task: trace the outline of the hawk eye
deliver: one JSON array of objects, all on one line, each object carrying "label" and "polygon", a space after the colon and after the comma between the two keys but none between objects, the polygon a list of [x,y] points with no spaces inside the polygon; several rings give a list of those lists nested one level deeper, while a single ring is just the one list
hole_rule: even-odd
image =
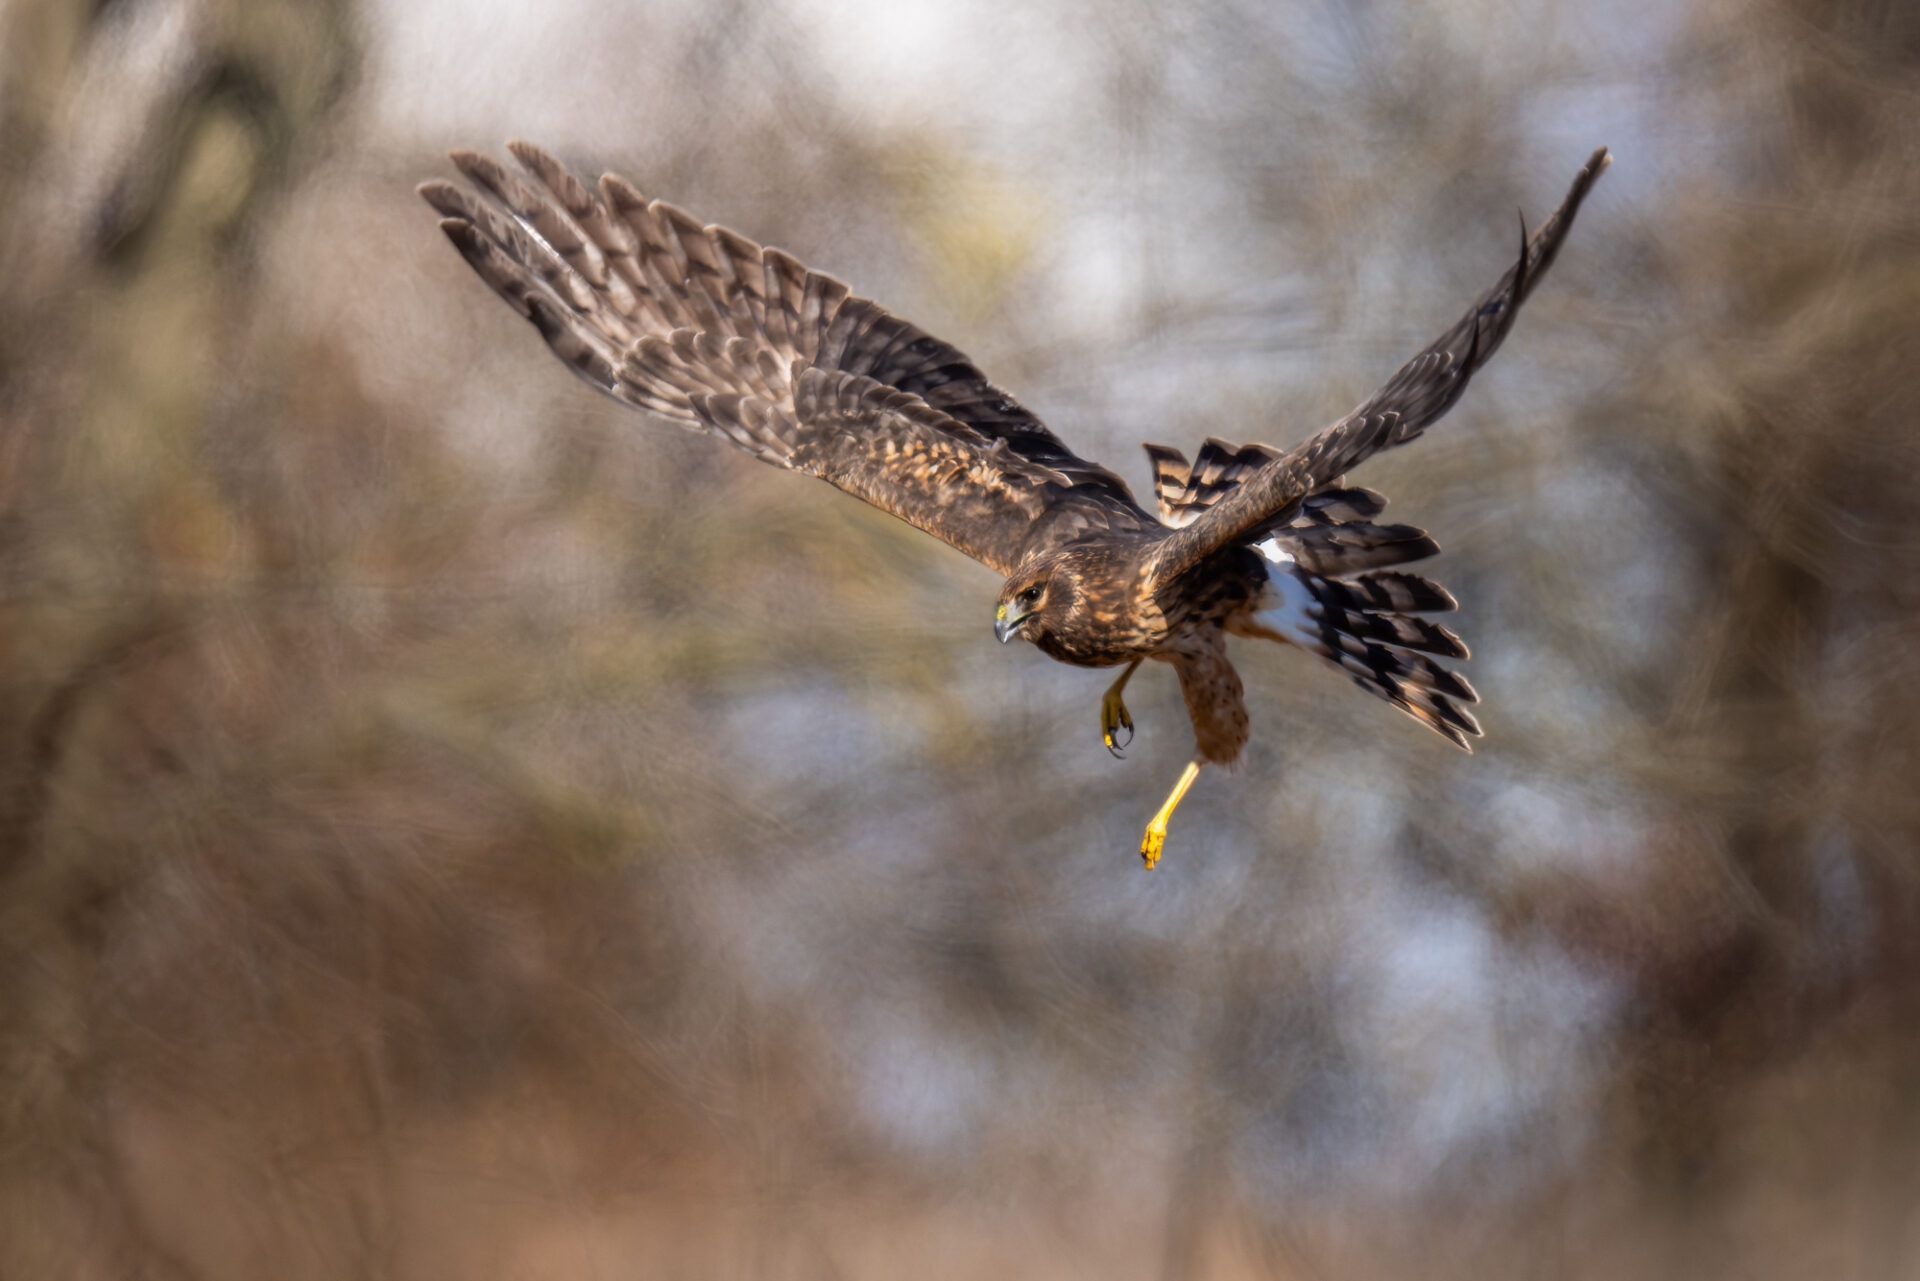
[{"label": "hawk eye", "polygon": [[1019,598],[1024,602],[1031,603],[1037,601],[1041,594],[1041,587],[1038,585],[1034,585],[1020,593]]}]

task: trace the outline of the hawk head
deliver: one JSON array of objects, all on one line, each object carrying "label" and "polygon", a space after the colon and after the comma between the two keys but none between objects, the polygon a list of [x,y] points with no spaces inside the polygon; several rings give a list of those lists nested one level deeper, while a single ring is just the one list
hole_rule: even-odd
[{"label": "hawk head", "polygon": [[1023,567],[1007,580],[1000,593],[994,627],[996,636],[1003,644],[1017,635],[1035,642],[1047,634],[1059,631],[1077,596],[1072,570],[1065,558],[1057,555],[1038,559]]}]

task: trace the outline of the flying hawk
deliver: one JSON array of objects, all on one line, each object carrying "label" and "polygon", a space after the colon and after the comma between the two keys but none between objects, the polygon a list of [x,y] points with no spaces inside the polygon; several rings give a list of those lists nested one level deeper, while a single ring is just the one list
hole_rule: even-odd
[{"label": "flying hawk", "polygon": [[525,179],[483,155],[459,150],[451,158],[473,187],[432,180],[418,189],[461,254],[579,376],[617,400],[725,438],[768,463],[817,476],[933,535],[1005,575],[993,629],[1002,642],[1021,636],[1063,663],[1123,669],[1101,701],[1102,741],[1117,754],[1134,729],[1121,695],[1130,676],[1149,657],[1175,667],[1195,733],[1198,752],[1145,830],[1140,852],[1149,869],[1160,857],[1170,816],[1204,763],[1233,764],[1250,735],[1242,684],[1226,653],[1227,634],[1298,644],[1464,750],[1481,728],[1461,704],[1478,701],[1468,682],[1430,657],[1466,659],[1468,649],[1449,629],[1420,616],[1456,607],[1445,588],[1401,568],[1439,550],[1421,529],[1374,523],[1386,500],[1342,478],[1372,453],[1412,440],[1456,403],[1472,374],[1496,352],[1610,157],[1602,147],[1583,166],[1561,206],[1522,245],[1518,259],[1463,316],[1352,413],[1290,450],[1207,440],[1192,463],[1170,447],[1149,444],[1159,515],[1144,510],[1117,474],[1079,457],[957,350],[783,253],[697,219],[609,174],[591,189],[538,147],[510,142]]}]

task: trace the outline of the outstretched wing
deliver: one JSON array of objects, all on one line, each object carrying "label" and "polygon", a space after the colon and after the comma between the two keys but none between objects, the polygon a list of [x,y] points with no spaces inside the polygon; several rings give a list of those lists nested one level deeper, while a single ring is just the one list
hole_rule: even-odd
[{"label": "outstretched wing", "polygon": [[1592,154],[1560,206],[1523,245],[1518,261],[1448,330],[1401,369],[1369,399],[1337,423],[1285,453],[1261,462],[1250,471],[1241,467],[1227,493],[1194,492],[1191,501],[1211,503],[1168,538],[1157,551],[1152,574],[1162,582],[1177,577],[1225,547],[1257,541],[1275,528],[1291,522],[1308,496],[1337,483],[1344,473],[1376,452],[1409,441],[1442,416],[1460,397],[1473,373],[1490,359],[1512,327],[1520,306],[1552,262],[1581,203],[1611,159],[1606,147]]},{"label": "outstretched wing", "polygon": [[988,380],[962,353],[779,251],[699,221],[608,174],[594,193],[543,150],[517,141],[508,146],[534,181],[525,182],[485,155],[456,151],[453,161],[474,186],[427,182],[419,192],[443,217],[442,228],[479,275],[542,333],[551,348],[583,379],[622,402],[722,435],[769,463],[815,475],[936,536],[1005,574],[1041,549],[1103,533],[1158,528],[1117,475],[1072,453],[1037,418]]}]

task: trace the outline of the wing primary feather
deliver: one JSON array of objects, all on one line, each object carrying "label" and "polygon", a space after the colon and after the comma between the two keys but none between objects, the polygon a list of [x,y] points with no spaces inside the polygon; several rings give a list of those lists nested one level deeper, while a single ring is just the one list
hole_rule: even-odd
[{"label": "wing primary feather", "polygon": [[1531,281],[1528,277],[1529,237],[1524,209],[1517,209],[1520,232],[1520,250],[1515,269],[1515,280],[1513,293],[1515,300],[1524,300],[1531,285]]},{"label": "wing primary feather", "polygon": [[593,287],[604,288],[607,283],[606,263],[599,250],[564,210],[541,196],[490,157],[473,151],[458,151],[451,155],[457,168],[477,184],[494,195],[513,216],[523,222]]},{"label": "wing primary feather", "polygon": [[1227,545],[1256,542],[1297,515],[1304,498],[1337,482],[1338,478],[1375,452],[1412,440],[1457,402],[1473,372],[1493,356],[1512,327],[1521,303],[1553,261],[1584,199],[1611,160],[1605,147],[1596,150],[1575,178],[1561,204],[1523,244],[1521,255],[1454,325],[1394,374],[1372,397],[1340,421],[1265,465],[1159,546],[1152,575],[1163,582],[1187,572]]},{"label": "wing primary feather", "polygon": [[632,318],[639,310],[633,261],[636,241],[630,228],[610,216],[603,201],[547,152],[531,144],[515,140],[506,146],[525,170],[536,179],[570,219],[574,227],[597,252],[602,263],[593,283],[605,291],[616,310]]}]

